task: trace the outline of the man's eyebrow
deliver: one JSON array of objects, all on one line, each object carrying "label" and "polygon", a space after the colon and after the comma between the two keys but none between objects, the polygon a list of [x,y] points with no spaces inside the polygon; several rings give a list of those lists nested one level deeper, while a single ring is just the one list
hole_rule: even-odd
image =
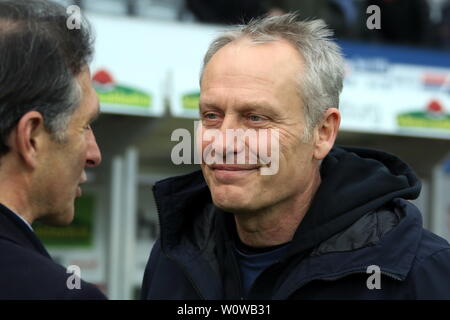
[{"label": "man's eyebrow", "polygon": [[217,111],[222,109],[216,105],[217,104],[206,102],[199,102],[199,111],[200,113],[206,110],[211,111]]},{"label": "man's eyebrow", "polygon": [[277,109],[272,106],[269,102],[265,101],[259,101],[261,102],[257,102],[245,103],[239,106],[239,111],[242,113],[255,113],[265,115],[269,117],[275,118],[279,118],[281,116],[280,114],[280,110]]},{"label": "man's eyebrow", "polygon": [[[279,111],[274,108],[268,101],[256,101],[254,102],[250,102],[244,103],[240,105],[236,108],[239,112],[246,113],[251,112],[262,113],[272,117],[280,117]],[[200,113],[206,110],[220,110],[222,109],[213,103],[205,102],[199,102],[199,111]]]},{"label": "man's eyebrow", "polygon": [[199,101],[199,108],[206,107],[213,107],[216,106],[212,103],[205,101]]}]

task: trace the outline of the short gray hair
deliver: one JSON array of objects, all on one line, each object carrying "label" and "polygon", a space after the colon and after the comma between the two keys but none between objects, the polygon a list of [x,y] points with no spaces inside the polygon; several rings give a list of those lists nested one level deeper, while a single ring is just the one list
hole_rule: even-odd
[{"label": "short gray hair", "polygon": [[228,44],[236,40],[248,37],[255,43],[262,43],[279,40],[285,40],[295,47],[304,60],[305,66],[305,73],[299,77],[299,91],[305,110],[306,125],[305,130],[305,140],[309,140],[313,129],[323,117],[323,113],[329,108],[334,107],[339,108],[339,96],[342,90],[345,64],[340,48],[331,38],[333,33],[322,20],[299,21],[296,13],[290,13],[279,16],[258,18],[251,21],[245,25],[239,25],[232,29],[224,32],[211,43],[204,57],[200,80],[201,81],[205,67],[215,53]]},{"label": "short gray hair", "polygon": [[53,114],[48,108],[44,108],[40,106],[35,109],[44,116],[44,124],[47,129],[50,133],[52,138],[59,143],[65,143],[67,139],[67,129],[70,121],[74,112],[80,105],[83,98],[82,89],[80,83],[74,77],[70,85],[70,89],[67,91],[66,96],[62,97],[63,101],[59,111],[57,113]]}]

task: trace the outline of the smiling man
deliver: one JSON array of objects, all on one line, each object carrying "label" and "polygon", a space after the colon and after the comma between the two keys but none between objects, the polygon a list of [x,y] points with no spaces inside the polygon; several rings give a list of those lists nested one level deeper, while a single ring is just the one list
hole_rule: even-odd
[{"label": "smiling man", "polygon": [[65,8],[47,1],[35,0],[0,0],[0,211],[0,299],[105,299],[104,295],[92,285],[82,281],[79,288],[70,289],[66,282],[71,274],[53,261],[31,228],[33,221],[39,220],[52,225],[69,225],[74,217],[74,199],[82,195],[81,186],[86,180],[85,167],[96,167],[101,161],[101,155],[90,125],[99,113],[99,102],[92,85],[88,66],[93,50],[91,37],[87,24],[83,23],[80,29],[67,30],[67,17]]},{"label": "smiling man", "polygon": [[[256,20],[220,35],[211,45],[205,56],[201,79],[199,143],[204,158],[212,148],[215,161],[203,161],[202,171],[161,181],[155,185],[154,192],[161,223],[160,237],[153,248],[143,281],[143,299],[397,299],[450,298],[450,246],[445,240],[423,229],[419,210],[407,200],[416,198],[420,191],[420,183],[412,169],[394,155],[367,149],[333,147],[340,123],[339,96],[343,86],[344,62],[338,47],[330,38],[331,33],[322,21],[299,22],[294,14]],[[270,175],[263,174],[263,170],[273,164],[257,156],[258,162],[251,164],[249,154],[259,154],[264,147],[277,151],[277,171]],[[254,132],[253,136],[226,139],[228,130]],[[261,139],[262,129],[278,139]],[[240,157],[242,161],[225,161]]]}]

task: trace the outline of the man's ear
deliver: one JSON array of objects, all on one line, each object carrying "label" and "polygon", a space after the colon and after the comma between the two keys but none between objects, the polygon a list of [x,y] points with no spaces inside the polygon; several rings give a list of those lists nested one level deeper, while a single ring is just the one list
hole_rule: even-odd
[{"label": "man's ear", "polygon": [[341,116],[339,110],[336,108],[328,108],[324,114],[322,120],[316,127],[314,131],[315,137],[314,156],[316,160],[321,160],[326,157],[329,152],[333,146],[339,129]]},{"label": "man's ear", "polygon": [[10,138],[11,144],[11,148],[21,157],[25,164],[33,168],[37,167],[38,163],[38,152],[42,149],[44,140],[48,137],[48,133],[45,128],[42,114],[36,111],[31,111],[22,116],[22,117],[11,134]]}]

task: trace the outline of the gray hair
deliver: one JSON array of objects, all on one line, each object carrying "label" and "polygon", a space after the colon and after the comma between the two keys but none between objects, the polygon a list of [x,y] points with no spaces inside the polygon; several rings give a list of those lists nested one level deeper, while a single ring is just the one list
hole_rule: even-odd
[{"label": "gray hair", "polygon": [[298,21],[296,13],[290,13],[279,16],[254,19],[245,25],[238,25],[234,29],[224,32],[211,43],[204,57],[200,80],[201,81],[205,67],[215,53],[231,42],[244,38],[248,38],[256,43],[264,43],[279,40],[285,40],[295,47],[304,60],[306,72],[299,77],[299,91],[305,110],[306,125],[304,135],[305,140],[310,140],[312,131],[322,118],[325,111],[329,108],[334,107],[339,108],[339,96],[343,88],[344,67],[345,63],[339,46],[330,39],[333,33],[322,20]]},{"label": "gray hair", "polygon": [[36,110],[41,112],[45,121],[44,125],[50,133],[52,138],[57,142],[62,143],[66,142],[67,138],[67,129],[72,116],[76,109],[80,106],[82,98],[83,99],[81,86],[74,77],[69,87],[69,91],[67,92],[67,96],[63,97],[63,104],[61,107],[59,112],[55,114],[49,114],[49,109],[38,106]]}]

